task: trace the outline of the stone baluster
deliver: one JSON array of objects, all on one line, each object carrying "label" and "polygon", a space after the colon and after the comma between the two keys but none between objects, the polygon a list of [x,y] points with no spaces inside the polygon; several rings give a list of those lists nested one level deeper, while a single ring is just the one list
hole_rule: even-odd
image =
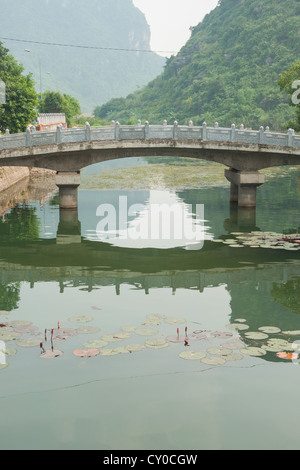
[{"label": "stone baluster", "polygon": [[287,144],[289,147],[293,147],[294,145],[294,139],[295,131],[293,129],[289,129],[288,131],[287,140]]},{"label": "stone baluster", "polygon": [[150,139],[150,128],[149,121],[146,121],[145,124],[145,139]]},{"label": "stone baluster", "polygon": [[88,121],[87,123],[86,121],[85,126],[85,137],[86,141],[91,141],[91,127]]}]

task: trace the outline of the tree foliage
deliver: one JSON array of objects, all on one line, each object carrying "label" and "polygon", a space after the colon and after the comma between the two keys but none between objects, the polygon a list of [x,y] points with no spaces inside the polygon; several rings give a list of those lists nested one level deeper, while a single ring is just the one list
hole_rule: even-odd
[{"label": "tree foliage", "polygon": [[290,97],[290,105],[294,107],[295,111],[295,118],[287,123],[288,126],[296,130],[296,131],[300,131],[300,90],[300,61],[297,61],[289,67],[289,69],[285,71],[280,75],[279,80],[279,85],[281,90],[285,90]]},{"label": "tree foliage", "polygon": [[61,94],[60,92],[46,91],[43,95],[39,105],[39,111],[42,113],[64,113],[66,116],[66,120],[69,125],[73,122],[74,116],[79,115],[81,111],[80,109],[80,105],[77,99],[69,95],[65,94]]},{"label": "tree foliage", "polygon": [[178,55],[172,56],[168,59],[163,73],[142,89],[130,95],[124,100],[114,99],[95,109],[95,114],[102,118],[123,122],[133,118],[147,120],[151,123],[160,123],[165,119],[171,121],[175,119],[183,124],[192,119],[198,125],[205,121],[212,126],[216,121],[221,126],[226,126],[243,124],[248,127],[257,128],[261,125],[268,126],[273,130],[282,130],[286,128],[285,124],[293,115],[293,111],[288,102],[286,94],[278,85],[278,79],[281,72],[289,67],[299,55],[300,45],[299,24],[300,2],[293,0],[221,0],[216,8],[204,18],[202,22],[192,29],[191,37]]},{"label": "tree foliage", "polygon": [[18,63],[0,41],[0,79],[5,83],[6,89],[6,103],[0,106],[0,132],[4,132],[8,128],[11,133],[24,132],[31,121],[36,117],[37,95],[34,82],[30,74],[26,75],[23,74],[24,69],[22,65]]}]

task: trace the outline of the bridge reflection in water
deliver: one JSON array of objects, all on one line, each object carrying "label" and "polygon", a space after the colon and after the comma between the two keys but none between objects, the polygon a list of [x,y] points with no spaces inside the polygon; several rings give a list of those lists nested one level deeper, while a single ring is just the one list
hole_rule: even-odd
[{"label": "bridge reflection in water", "polygon": [[[122,295],[122,286],[131,286],[150,295],[153,289],[170,289],[174,296],[179,289],[198,290],[200,294],[206,289],[224,286],[231,297],[231,321],[241,317],[245,318],[252,331],[260,326],[263,306],[267,303],[272,303],[272,324],[281,323],[283,314],[295,322],[295,316],[278,298],[274,298],[274,286],[282,288],[289,282],[299,282],[300,262],[295,253],[282,250],[272,250],[244,248],[240,250],[234,250],[229,246],[206,240],[201,250],[191,251],[180,248],[172,248],[167,250],[122,248],[101,242],[96,243],[85,239],[81,236],[81,225],[76,212],[61,210],[57,237],[51,240],[29,241],[0,244],[0,283],[5,285],[21,282],[29,283],[32,288],[38,283],[57,283],[62,294],[65,289],[80,288],[90,292],[103,287],[114,286],[116,295]],[[250,230],[258,227],[250,226],[247,211],[245,221],[239,208],[239,212],[232,210],[231,217],[223,222],[226,227],[234,227],[235,230],[246,223]]]}]

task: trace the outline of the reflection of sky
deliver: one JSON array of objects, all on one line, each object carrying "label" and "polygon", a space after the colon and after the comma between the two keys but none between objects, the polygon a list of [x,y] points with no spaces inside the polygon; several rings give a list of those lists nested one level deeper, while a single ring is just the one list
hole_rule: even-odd
[{"label": "reflection of sky", "polygon": [[[140,248],[148,247],[165,248],[188,245],[198,249],[202,248],[203,240],[213,238],[207,234],[208,227],[204,227],[203,220],[205,207],[198,205],[201,212],[195,216],[197,209],[196,204],[186,204],[175,192],[163,191],[113,191],[93,190],[87,191],[83,190],[78,192],[78,216],[81,226],[81,236],[92,241],[105,241],[117,246]],[[40,222],[40,239],[51,239],[56,238],[59,222],[59,205],[51,205],[48,200],[43,204],[37,201],[30,204],[35,208]],[[109,235],[107,231],[109,227],[105,227],[103,234],[98,230],[100,222],[105,220],[106,215],[100,216],[96,214],[100,207],[107,207],[112,210],[115,215],[114,219],[116,232]],[[146,229],[149,236],[145,237]]]},{"label": "reflection of sky", "polygon": [[91,240],[108,242],[116,246],[138,248],[167,248],[181,246],[186,246],[201,249],[205,238],[209,238],[204,227],[204,207],[200,204],[198,208],[186,204],[175,194],[168,191],[149,191],[147,200],[143,201],[144,192],[134,192],[135,200],[127,200],[127,195],[117,199],[116,204],[101,204],[97,210],[98,220],[96,229],[90,229],[84,235]]}]

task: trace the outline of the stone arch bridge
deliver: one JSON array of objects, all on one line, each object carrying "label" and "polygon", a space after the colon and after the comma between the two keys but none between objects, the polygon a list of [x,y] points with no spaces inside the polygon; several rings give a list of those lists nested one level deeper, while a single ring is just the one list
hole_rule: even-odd
[{"label": "stone arch bridge", "polygon": [[0,136],[0,166],[21,166],[51,169],[57,172],[56,183],[59,188],[61,208],[77,208],[77,193],[80,182],[80,173],[83,168],[99,162],[138,156],[154,157],[170,156],[194,158],[225,164],[225,176],[231,183],[231,201],[236,201],[240,207],[256,207],[256,188],[264,183],[264,175],[258,171],[270,167],[288,165],[300,165],[300,137],[290,128],[286,134],[272,132],[268,129],[248,130],[243,127],[237,128],[234,124],[229,128],[220,128],[216,122],[215,127],[208,127],[204,122],[202,126],[194,126],[191,121],[188,126],[181,126],[176,122],[169,126],[166,121],[161,125],[138,124],[131,126],[122,126],[114,121],[111,126],[91,127],[87,122],[85,127],[68,129],[58,126],[56,131],[42,132],[33,131],[28,128],[26,133],[10,135],[8,130],[5,135]]}]

